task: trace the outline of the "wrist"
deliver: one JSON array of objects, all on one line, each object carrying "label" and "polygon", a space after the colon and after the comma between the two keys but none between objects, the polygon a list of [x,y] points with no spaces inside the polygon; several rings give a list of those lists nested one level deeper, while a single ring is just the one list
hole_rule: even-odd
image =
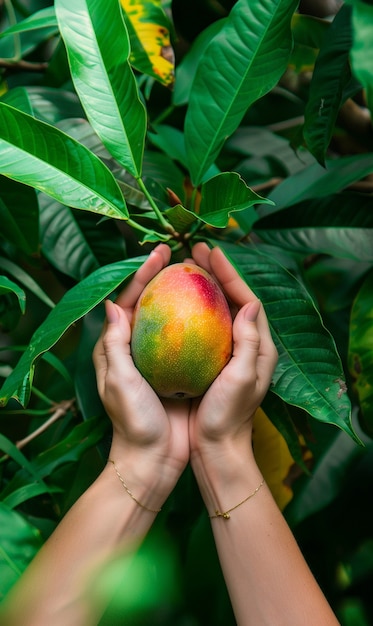
[{"label": "wrist", "polygon": [[120,444],[114,440],[108,457],[108,469],[112,474],[125,496],[153,511],[159,511],[175,486],[184,468],[178,463],[173,463],[162,450],[156,450],[145,447],[141,448]]},{"label": "wrist", "polygon": [[209,515],[213,515],[216,510],[225,511],[236,504],[256,489],[263,479],[262,474],[256,462],[250,445],[234,446],[230,443],[225,442],[222,444],[211,446],[206,450],[195,452],[191,455],[191,464],[198,485]]}]

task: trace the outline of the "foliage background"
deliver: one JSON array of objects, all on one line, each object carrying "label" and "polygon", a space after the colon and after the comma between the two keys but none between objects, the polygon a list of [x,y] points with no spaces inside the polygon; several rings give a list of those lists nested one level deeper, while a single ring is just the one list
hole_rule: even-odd
[{"label": "foliage background", "polygon": [[[254,447],[261,467],[313,570],[343,626],[373,624],[370,594],[373,570],[372,512],[369,505],[372,487],[373,253],[372,239],[373,137],[371,118],[373,98],[373,5],[367,2],[268,0],[175,1],[96,0],[8,2],[2,6],[0,48],[1,86],[0,111],[0,375],[2,379],[0,421],[0,595],[2,599],[66,511],[103,467],[110,439],[109,423],[97,396],[91,354],[103,320],[102,300],[116,293],[158,241],[168,242],[177,261],[197,239],[220,245],[265,305],[280,358],[273,383],[255,420]],[[191,475],[187,470],[135,561],[113,563],[97,582],[98,596],[119,589],[101,623],[115,625],[124,611],[133,624],[149,623],[189,625],[234,623],[204,510]]]}]

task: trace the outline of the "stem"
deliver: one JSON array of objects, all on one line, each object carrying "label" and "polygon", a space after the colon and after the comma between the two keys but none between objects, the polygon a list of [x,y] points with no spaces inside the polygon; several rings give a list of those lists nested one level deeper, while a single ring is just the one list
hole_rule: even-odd
[{"label": "stem", "polygon": [[155,213],[159,222],[164,229],[168,232],[172,234],[175,232],[171,225],[164,217],[162,213],[154,201],[154,200],[148,191],[141,177],[138,177],[136,180],[141,190],[144,194]]},{"label": "stem", "polygon": [[156,119],[152,121],[152,126],[156,126],[156,125],[161,123],[174,111],[175,107],[174,105],[171,105],[165,109]]},{"label": "stem", "polygon": [[165,240],[165,235],[149,229],[139,224],[133,220],[131,219],[127,219],[126,222],[131,227],[141,231],[150,235],[156,235],[161,240]]},{"label": "stem", "polygon": [[28,410],[24,409],[4,410],[1,411],[2,414],[7,415],[17,415],[36,416],[40,416],[50,414],[50,409],[48,408],[49,409],[44,409],[40,410],[32,409]]}]

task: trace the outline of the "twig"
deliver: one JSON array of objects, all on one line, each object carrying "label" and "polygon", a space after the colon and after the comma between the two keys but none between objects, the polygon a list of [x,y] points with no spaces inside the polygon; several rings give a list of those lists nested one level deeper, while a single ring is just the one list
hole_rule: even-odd
[{"label": "twig", "polygon": [[24,59],[15,60],[0,58],[0,68],[7,70],[17,71],[21,71],[44,72],[47,68],[49,63],[43,62],[35,62],[35,63],[23,60]]},{"label": "twig", "polygon": [[19,441],[15,444],[18,449],[21,449],[31,441],[44,432],[54,423],[68,412],[74,404],[75,398],[71,399],[60,402],[56,409],[49,419],[44,422],[41,426],[36,429],[27,436]]},{"label": "twig", "polygon": [[270,179],[269,180],[259,184],[251,186],[251,189],[257,193],[265,191],[268,189],[271,189],[279,185],[283,180],[283,178],[278,177],[274,177]]}]

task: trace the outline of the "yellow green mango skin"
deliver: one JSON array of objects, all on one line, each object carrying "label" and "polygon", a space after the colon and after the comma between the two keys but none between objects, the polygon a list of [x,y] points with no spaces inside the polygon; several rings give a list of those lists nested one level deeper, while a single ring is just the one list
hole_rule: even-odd
[{"label": "yellow green mango skin", "polygon": [[131,352],[135,365],[160,397],[179,398],[187,398],[198,397],[204,393],[229,360],[232,352],[232,319],[227,301],[220,287],[206,271],[196,265],[185,263],[176,263],[165,268],[150,281],[142,293],[135,307],[132,323]]}]

